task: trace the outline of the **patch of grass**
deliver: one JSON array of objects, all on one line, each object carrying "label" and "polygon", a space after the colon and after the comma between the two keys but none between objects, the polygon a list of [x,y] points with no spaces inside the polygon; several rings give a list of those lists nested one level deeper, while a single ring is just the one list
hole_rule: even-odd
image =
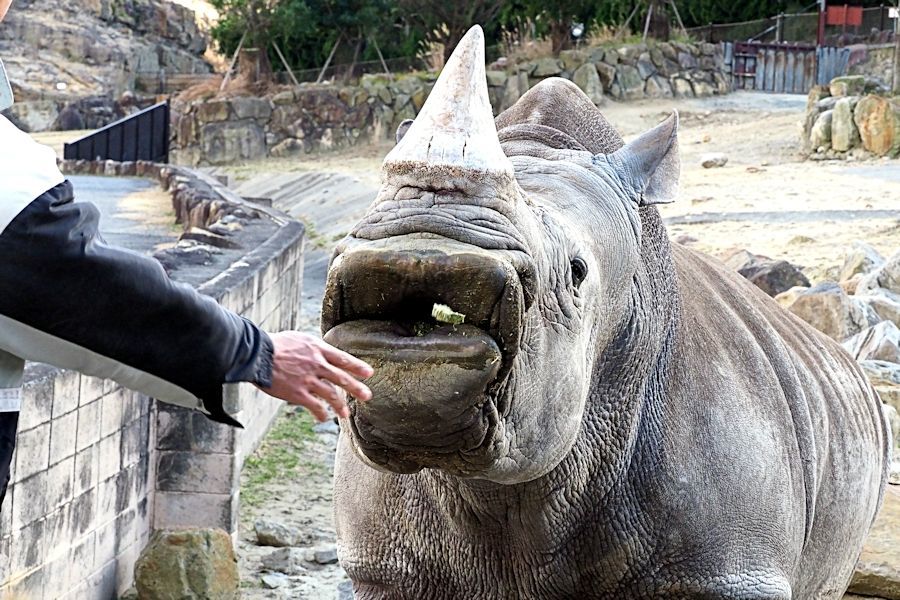
[{"label": "patch of grass", "polygon": [[311,442],[315,441],[314,422],[309,412],[304,410],[287,409],[279,417],[256,452],[245,460],[242,474],[241,495],[242,502],[247,506],[260,506],[270,495],[266,485],[274,481],[284,482],[302,479],[304,475],[322,469],[321,465],[305,457],[306,451]]}]

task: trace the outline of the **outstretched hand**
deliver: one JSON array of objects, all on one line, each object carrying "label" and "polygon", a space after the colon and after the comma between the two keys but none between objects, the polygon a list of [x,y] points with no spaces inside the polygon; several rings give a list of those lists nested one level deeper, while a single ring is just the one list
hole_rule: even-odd
[{"label": "outstretched hand", "polygon": [[331,406],[338,416],[345,418],[349,416],[349,409],[341,389],[362,401],[370,400],[372,394],[368,387],[357,380],[372,377],[373,369],[368,364],[346,353],[313,336],[292,331],[269,334],[274,346],[273,359],[272,384],[270,388],[259,388],[267,393],[289,403],[306,407],[320,422],[328,419],[327,405]]}]

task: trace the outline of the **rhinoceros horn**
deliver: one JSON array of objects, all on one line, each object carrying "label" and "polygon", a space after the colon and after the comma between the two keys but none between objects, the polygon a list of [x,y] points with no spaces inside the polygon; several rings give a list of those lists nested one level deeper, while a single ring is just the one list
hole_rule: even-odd
[{"label": "rhinoceros horn", "polygon": [[484,36],[481,27],[476,25],[470,29],[457,46],[416,119],[384,160],[383,173],[387,183],[441,189],[466,189],[473,183],[485,183],[492,187],[508,187],[515,185],[513,166],[501,148],[489,99],[485,68]]}]

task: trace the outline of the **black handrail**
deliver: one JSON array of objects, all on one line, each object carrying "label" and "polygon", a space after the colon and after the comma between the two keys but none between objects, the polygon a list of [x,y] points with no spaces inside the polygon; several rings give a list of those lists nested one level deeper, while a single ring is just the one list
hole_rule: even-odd
[{"label": "black handrail", "polygon": [[107,160],[126,162],[142,160],[167,163],[169,151],[169,123],[170,111],[168,101],[157,104],[108,125],[72,142],[64,144],[64,159]]}]

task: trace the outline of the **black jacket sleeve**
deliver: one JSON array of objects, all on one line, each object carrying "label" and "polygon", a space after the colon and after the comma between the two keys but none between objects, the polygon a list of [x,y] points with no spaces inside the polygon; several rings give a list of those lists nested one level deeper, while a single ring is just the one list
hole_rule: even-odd
[{"label": "black jacket sleeve", "polygon": [[0,234],[0,348],[21,357],[116,380],[126,386],[165,401],[204,409],[213,419],[238,426],[222,407],[222,383],[248,381],[267,387],[271,385],[273,347],[270,338],[253,323],[219,306],[215,301],[169,279],[159,263],[150,257],[107,245],[98,234],[99,211],[91,204],[75,203],[71,184],[66,180],[28,205]]}]

